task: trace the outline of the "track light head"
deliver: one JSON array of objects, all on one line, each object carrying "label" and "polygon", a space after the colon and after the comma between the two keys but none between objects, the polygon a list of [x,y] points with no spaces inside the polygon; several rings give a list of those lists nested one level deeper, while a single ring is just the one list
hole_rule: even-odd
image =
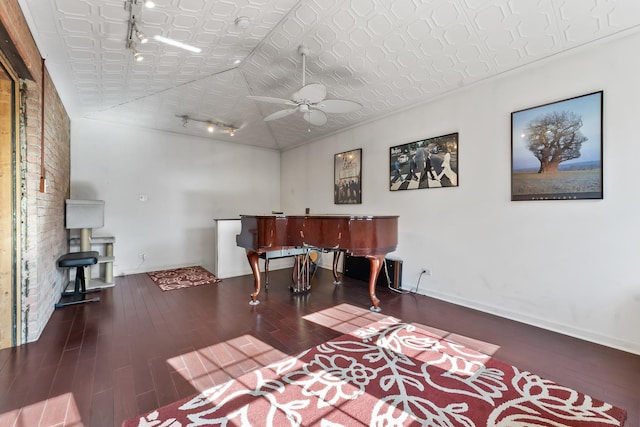
[{"label": "track light head", "polygon": [[140,42],[142,44],[143,44],[147,43],[149,39],[146,37],[144,33],[139,30],[135,24],[134,23],[133,29],[136,36]]},{"label": "track light head", "polygon": [[140,52],[136,49],[136,44],[131,40],[129,40],[126,45],[127,48],[132,52],[134,59],[138,62],[143,60],[144,58]]}]

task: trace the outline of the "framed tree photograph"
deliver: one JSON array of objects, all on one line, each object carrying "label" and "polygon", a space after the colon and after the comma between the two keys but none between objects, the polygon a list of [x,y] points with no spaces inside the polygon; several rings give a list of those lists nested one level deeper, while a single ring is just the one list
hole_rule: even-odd
[{"label": "framed tree photograph", "polygon": [[362,202],[361,183],[361,165],[362,149],[357,149],[346,152],[335,154],[334,159],[334,204],[359,204]]},{"label": "framed tree photograph", "polygon": [[511,113],[512,146],[511,197],[512,201],[531,200],[603,199],[603,161],[602,157],[603,135],[602,121],[603,113],[603,92],[600,91]]},{"label": "framed tree photograph", "polygon": [[458,187],[458,132],[445,135],[390,147],[390,166],[389,187],[390,191],[395,191],[427,188]]}]

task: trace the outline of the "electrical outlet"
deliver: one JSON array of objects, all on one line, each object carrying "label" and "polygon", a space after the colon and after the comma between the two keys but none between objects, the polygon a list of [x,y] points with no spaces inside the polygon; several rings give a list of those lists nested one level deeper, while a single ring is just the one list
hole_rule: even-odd
[{"label": "electrical outlet", "polygon": [[146,254],[144,253],[139,253],[138,255],[141,260],[144,261],[146,260]]},{"label": "electrical outlet", "polygon": [[426,274],[424,275],[430,276],[432,275],[432,271],[429,269],[422,268],[421,273],[422,274]]}]

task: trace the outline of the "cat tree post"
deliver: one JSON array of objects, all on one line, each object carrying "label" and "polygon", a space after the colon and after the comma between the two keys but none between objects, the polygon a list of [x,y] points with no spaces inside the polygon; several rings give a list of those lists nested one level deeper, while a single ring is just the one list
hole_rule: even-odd
[{"label": "cat tree post", "polygon": [[[91,251],[92,228],[100,228],[104,226],[104,208],[105,202],[101,200],[88,200],[66,199],[66,229],[80,229],[80,251],[83,252]],[[85,271],[85,282],[88,287],[91,278],[90,267],[84,267]]]}]

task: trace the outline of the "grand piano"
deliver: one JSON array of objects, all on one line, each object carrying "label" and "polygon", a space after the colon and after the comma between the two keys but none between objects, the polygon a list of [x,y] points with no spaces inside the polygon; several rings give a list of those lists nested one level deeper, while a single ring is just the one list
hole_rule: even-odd
[{"label": "grand piano", "polygon": [[369,292],[373,311],[380,311],[380,302],[375,293],[376,281],[386,255],[396,249],[398,216],[317,215],[284,216],[280,215],[241,215],[241,232],[236,237],[237,246],[244,248],[254,276],[254,291],[251,295],[250,305],[260,303],[257,298],[262,286],[262,277],[259,264],[259,258],[274,252],[279,256],[296,255],[312,249],[334,252],[333,266],[334,283],[339,284],[338,261],[342,252],[346,252],[352,255],[366,257],[370,263]]}]

